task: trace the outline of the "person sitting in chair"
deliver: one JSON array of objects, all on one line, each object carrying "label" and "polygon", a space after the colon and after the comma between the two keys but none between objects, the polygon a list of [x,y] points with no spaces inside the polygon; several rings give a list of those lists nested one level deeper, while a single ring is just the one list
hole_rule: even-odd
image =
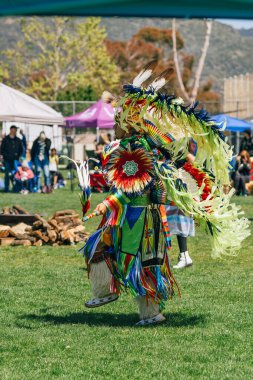
[{"label": "person sitting in chair", "polygon": [[21,193],[23,194],[27,194],[30,190],[31,192],[32,185],[32,181],[34,177],[34,173],[33,172],[29,166],[28,162],[25,159],[22,163],[22,166],[19,166],[17,171],[14,177],[15,178],[16,186],[15,184],[16,190],[16,191]]}]

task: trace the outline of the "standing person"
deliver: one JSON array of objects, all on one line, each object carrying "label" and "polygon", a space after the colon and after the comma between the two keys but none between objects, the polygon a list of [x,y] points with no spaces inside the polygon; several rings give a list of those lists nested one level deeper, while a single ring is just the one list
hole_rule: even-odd
[{"label": "standing person", "polygon": [[191,236],[195,236],[195,230],[194,221],[192,217],[187,215],[181,211],[178,207],[173,204],[169,204],[171,205],[166,206],[166,213],[171,235],[176,235],[180,253],[179,252],[178,263],[172,267],[175,269],[180,269],[191,266],[193,262],[189,254],[187,244],[187,237]]},{"label": "standing person", "polygon": [[251,158],[252,156],[253,158],[253,143],[251,135],[251,131],[250,130],[246,130],[244,133],[244,136],[241,142],[240,147],[240,152],[244,151],[246,150]]},{"label": "standing person", "polygon": [[14,169],[14,161],[19,159],[22,155],[23,150],[22,143],[21,139],[20,139],[16,136],[17,132],[17,128],[14,124],[10,128],[10,134],[3,138],[1,146],[1,153],[3,157],[4,161],[5,173],[5,184],[4,191],[7,192],[9,191],[9,183],[11,175],[11,173]]},{"label": "standing person", "polygon": [[26,137],[22,129],[20,129],[20,132],[22,144],[23,151],[22,152],[22,159],[25,160],[26,160],[26,154],[27,146],[27,142]]},{"label": "standing person", "polygon": [[[191,266],[193,263],[188,251],[187,241],[187,237],[191,237],[195,236],[195,227],[193,218],[191,216],[184,213],[172,202],[172,203],[166,206],[166,213],[171,235],[176,235],[180,253],[178,257],[178,263],[172,267],[175,269],[180,269]],[[194,162],[195,158],[193,154],[189,153],[184,160],[179,160],[181,168],[187,161],[190,165]],[[180,168],[182,174],[182,167],[181,169]]]},{"label": "standing person", "polygon": [[49,192],[51,191],[49,171],[49,155],[51,143],[51,140],[47,138],[44,132],[41,132],[39,136],[33,143],[31,151],[31,158],[35,166],[38,180],[37,185],[39,192],[41,189],[41,181],[42,171],[44,175],[44,186],[42,190],[44,192]]},{"label": "standing person", "polygon": [[246,187],[246,183],[250,182],[250,178],[251,162],[249,154],[246,150],[243,150],[237,158],[235,168],[234,182],[234,186],[236,190],[236,195],[247,195]]},{"label": "standing person", "polygon": [[52,148],[51,151],[49,158],[49,164],[50,178],[51,186],[54,186],[52,187],[57,188],[58,176],[58,171],[59,157],[55,148]]}]

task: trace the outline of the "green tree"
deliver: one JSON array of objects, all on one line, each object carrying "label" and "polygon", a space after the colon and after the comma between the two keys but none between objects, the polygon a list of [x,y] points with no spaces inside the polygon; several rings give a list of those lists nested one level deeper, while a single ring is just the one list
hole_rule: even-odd
[{"label": "green tree", "polygon": [[0,82],[6,82],[8,80],[9,76],[8,71],[4,65],[2,64],[0,64]]},{"label": "green tree", "polygon": [[100,18],[91,17],[85,22],[78,23],[76,26],[76,31],[79,40],[73,49],[74,54],[79,66],[79,70],[71,73],[68,76],[69,83],[75,86],[78,82],[78,86],[86,88],[91,85],[94,92],[100,95],[105,89],[109,89],[113,91],[117,87],[119,80],[119,70],[113,61],[107,50],[105,43],[106,35],[105,28],[100,27]]},{"label": "green tree", "polygon": [[43,100],[55,100],[65,91],[73,91],[77,87],[92,88],[95,93],[99,96],[101,91],[105,88],[113,89],[118,80],[118,69],[111,60],[104,45],[104,41],[106,36],[104,29],[100,27],[100,19],[96,18],[88,18],[84,21],[74,24],[73,19],[64,17],[55,17],[48,19],[33,18],[21,20],[21,34],[20,39],[15,47],[4,52],[7,59],[9,78],[9,83],[16,87],[17,85],[27,93]]}]

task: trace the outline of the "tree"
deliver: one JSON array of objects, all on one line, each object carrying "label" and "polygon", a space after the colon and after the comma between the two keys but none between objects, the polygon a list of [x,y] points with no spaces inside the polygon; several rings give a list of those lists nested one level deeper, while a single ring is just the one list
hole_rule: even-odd
[{"label": "tree", "polygon": [[[165,87],[168,93],[175,94],[182,97],[190,103],[195,100],[197,95],[199,100],[206,103],[208,110],[215,112],[219,110],[220,95],[212,90],[212,82],[208,81],[200,84],[200,78],[204,63],[210,36],[210,29],[207,35],[199,64],[197,70],[194,75],[194,56],[187,54],[184,50],[184,40],[174,26],[174,29],[162,29],[151,27],[147,27],[140,29],[129,41],[106,41],[108,52],[121,70],[121,82],[125,83],[130,82],[146,63],[155,59],[159,62],[156,71],[159,73],[169,67],[174,67],[175,70],[171,72],[168,78],[168,83]],[[194,86],[192,84],[194,78]]]},{"label": "tree", "polygon": [[90,84],[96,94],[101,95],[103,91],[109,88],[112,91],[118,88],[119,76],[119,71],[108,53],[105,43],[106,36],[105,29],[100,27],[100,19],[92,17],[93,18],[88,18],[86,22],[82,22],[76,25],[76,31],[79,41],[73,48],[73,52],[78,63],[79,70],[72,72],[68,75],[69,84],[75,87],[78,82],[79,87],[88,87]]},{"label": "tree", "polygon": [[9,76],[8,69],[7,70],[6,65],[3,65],[5,64],[1,62],[0,65],[0,82],[4,82],[8,80]]},{"label": "tree", "polygon": [[[153,27],[144,27],[137,32],[129,41],[107,41],[107,48],[109,53],[113,59],[121,69],[121,82],[129,82],[141,69],[147,62],[154,60],[158,61],[157,71],[161,72],[169,66],[173,66],[173,58],[171,54],[172,40],[172,31]],[[169,79],[170,88],[174,90],[175,86],[174,85],[175,75],[173,72]],[[183,40],[178,33],[176,36],[179,48],[183,48]]]},{"label": "tree", "polygon": [[172,21],[172,29],[173,51],[173,58],[180,90],[184,98],[192,103],[194,103],[196,99],[200,85],[200,81],[201,75],[203,70],[207,52],[209,46],[212,27],[212,21],[209,20],[205,21],[206,25],[206,33],[205,37],[204,44],[201,51],[201,55],[199,59],[197,67],[195,72],[192,86],[188,90],[184,83],[180,68],[180,65],[178,55],[178,50],[176,34],[176,22],[175,17]]},{"label": "tree", "polygon": [[55,17],[48,19],[41,19],[35,17],[21,21],[21,34],[20,39],[15,48],[4,51],[8,61],[9,83],[15,86],[18,84],[25,92],[43,100],[56,100],[65,91],[72,91],[77,87],[82,87],[87,88],[91,86],[98,97],[105,87],[113,90],[118,80],[118,70],[107,53],[104,41],[106,37],[105,30],[100,27],[100,18],[88,18],[84,21],[74,24],[73,19],[64,17]]}]

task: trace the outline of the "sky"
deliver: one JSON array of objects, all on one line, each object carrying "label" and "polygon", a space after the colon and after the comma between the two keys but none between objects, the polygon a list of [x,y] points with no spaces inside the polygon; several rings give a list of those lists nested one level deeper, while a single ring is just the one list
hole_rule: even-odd
[{"label": "sky", "polygon": [[234,28],[238,29],[245,28],[243,29],[248,29],[253,28],[253,20],[241,20],[223,19],[218,19],[217,21],[227,24],[234,27]]}]

